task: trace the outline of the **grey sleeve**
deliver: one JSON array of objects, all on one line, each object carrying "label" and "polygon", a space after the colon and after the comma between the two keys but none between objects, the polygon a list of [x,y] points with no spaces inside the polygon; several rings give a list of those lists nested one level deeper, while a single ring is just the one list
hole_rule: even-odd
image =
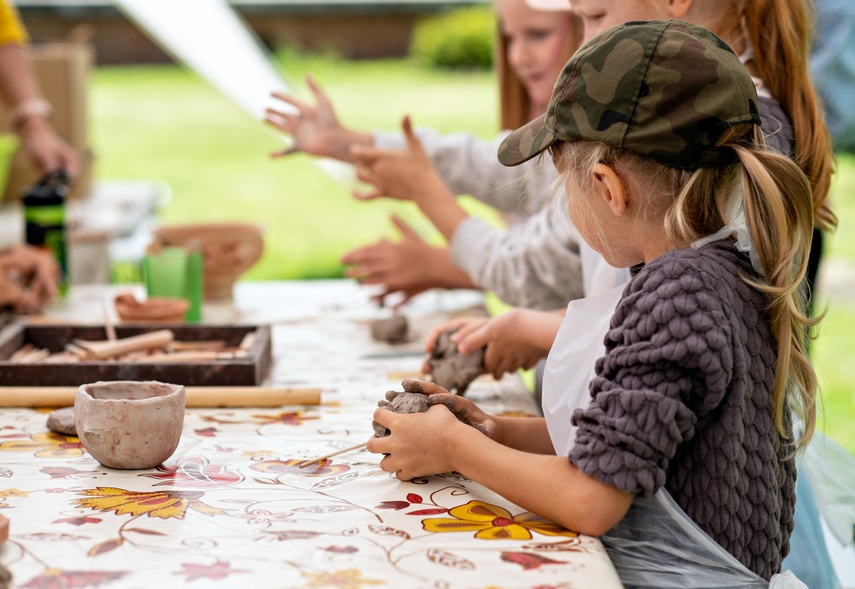
[{"label": "grey sleeve", "polygon": [[[417,129],[416,134],[446,184],[454,194],[467,194],[472,196],[507,215],[529,215],[540,209],[545,203],[547,185],[542,182],[543,174],[532,173],[535,164],[512,167],[503,166],[497,159],[497,150],[503,135],[495,141],[489,141],[464,133],[444,135],[429,129]],[[404,149],[404,136],[399,133],[374,133],[374,146],[383,149]],[[553,172],[550,179],[558,174]]]},{"label": "grey sleeve", "polygon": [[583,296],[583,287],[579,247],[571,233],[555,216],[547,205],[536,214],[506,229],[496,229],[482,220],[470,217],[458,227],[450,244],[452,262],[464,270],[479,287],[495,292],[500,299],[511,305],[540,310],[552,310],[566,307],[569,301]]},{"label": "grey sleeve", "polygon": [[649,497],[665,484],[669,465],[679,446],[694,436],[698,420],[721,403],[731,378],[733,359],[730,337],[720,301],[689,257],[682,260],[670,260],[647,269],[634,280],[619,304],[606,337],[606,355],[597,362],[596,375],[591,384],[592,403],[574,413],[573,421],[578,427],[575,445],[569,457],[582,471],[625,492]]}]

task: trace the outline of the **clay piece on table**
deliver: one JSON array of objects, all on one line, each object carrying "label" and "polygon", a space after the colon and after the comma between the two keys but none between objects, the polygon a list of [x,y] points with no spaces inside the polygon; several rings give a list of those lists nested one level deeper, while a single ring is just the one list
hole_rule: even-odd
[{"label": "clay piece on table", "polygon": [[450,339],[455,330],[451,329],[441,333],[427,362],[432,376],[433,382],[449,391],[463,396],[473,380],[485,372],[484,359],[485,353],[483,348],[466,355],[460,354],[456,345]]},{"label": "clay piece on table", "polygon": [[395,315],[389,318],[374,320],[371,324],[371,336],[375,341],[393,344],[398,344],[407,342],[409,325],[405,316],[401,315]]},{"label": "clay piece on table", "polygon": [[[391,411],[404,414],[426,412],[430,406],[428,396],[419,392],[411,392],[406,390],[408,387],[404,384],[405,392],[389,391],[385,394],[386,399],[378,402],[378,407],[385,407]],[[385,427],[374,421],[372,423],[375,437],[387,437],[391,432]]]},{"label": "clay piece on table", "polygon": [[77,432],[74,419],[74,407],[70,406],[56,410],[50,413],[47,419],[47,428],[51,431],[65,435],[76,436]]}]

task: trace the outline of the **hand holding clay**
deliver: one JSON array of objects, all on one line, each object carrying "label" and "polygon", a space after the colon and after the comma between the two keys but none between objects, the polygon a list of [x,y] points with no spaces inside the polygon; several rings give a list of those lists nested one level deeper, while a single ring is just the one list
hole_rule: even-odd
[{"label": "hand holding clay", "polygon": [[453,328],[439,333],[426,364],[427,371],[432,375],[435,384],[459,395],[464,395],[468,387],[473,380],[485,372],[485,352],[483,348],[474,351],[466,355],[461,354],[451,338],[455,331]]},{"label": "hand holding clay", "polygon": [[[385,394],[385,400],[378,401],[378,407],[384,407],[393,412],[402,414],[419,413],[427,411],[431,405],[428,395],[423,393],[418,381],[405,380],[401,383],[405,392],[389,391]],[[373,420],[372,424],[375,437],[384,437],[390,434],[390,430]]]}]

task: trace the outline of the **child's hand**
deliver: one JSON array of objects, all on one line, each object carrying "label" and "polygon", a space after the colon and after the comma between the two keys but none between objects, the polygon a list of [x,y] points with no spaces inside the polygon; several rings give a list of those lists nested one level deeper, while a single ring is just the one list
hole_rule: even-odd
[{"label": "child's hand", "polygon": [[353,143],[371,143],[370,136],[353,132],[346,129],[339,123],[332,104],[324,93],[311,77],[307,76],[306,81],[315,98],[316,105],[308,104],[292,96],[280,93],[272,93],[274,97],[295,108],[298,112],[294,113],[292,108],[285,112],[268,107],[265,114],[265,122],[293,137],[293,143],[290,148],[274,152],[272,157],[281,157],[300,152],[347,161],[351,161],[350,150]]},{"label": "child's hand", "polygon": [[441,387],[433,383],[415,380],[404,380],[402,385],[406,392],[426,394],[432,406],[426,413],[408,414],[398,414],[381,407],[374,412],[374,421],[392,431],[389,436],[369,440],[367,447],[370,452],[388,454],[379,464],[384,471],[397,473],[397,477],[402,480],[409,480],[416,477],[452,471],[454,467],[452,461],[455,444],[454,439],[462,427],[472,426],[491,437],[497,434],[497,424],[491,417],[483,412],[469,400],[451,394]]},{"label": "child's hand", "polygon": [[411,228],[394,214],[391,219],[401,233],[401,241],[394,242],[384,239],[374,244],[353,250],[345,254],[341,259],[342,263],[349,266],[345,272],[346,277],[356,278],[363,284],[376,284],[384,286],[384,291],[373,298],[381,302],[391,294],[399,292],[405,295],[403,299],[396,303],[396,307],[400,306],[416,295],[430,288],[473,288],[471,281],[465,272],[452,265],[446,249],[429,245]]},{"label": "child's hand", "polygon": [[[464,355],[485,347],[485,370],[499,380],[505,373],[533,367],[539,360],[547,356],[561,322],[561,315],[517,308],[492,318],[459,318],[432,330],[428,335],[426,341],[426,351],[430,355],[440,333],[451,328],[457,329],[451,337],[451,341],[456,344],[460,353]],[[422,370],[428,370],[426,364]]]},{"label": "child's hand", "polygon": [[430,198],[432,188],[438,184],[444,186],[427,154],[413,131],[409,117],[404,117],[402,125],[406,141],[406,148],[402,150],[385,150],[363,145],[355,145],[350,149],[357,168],[357,179],[373,185],[373,189],[367,192],[356,190],[352,193],[357,199],[368,200],[380,197],[386,197],[402,200],[411,200],[415,202]]}]

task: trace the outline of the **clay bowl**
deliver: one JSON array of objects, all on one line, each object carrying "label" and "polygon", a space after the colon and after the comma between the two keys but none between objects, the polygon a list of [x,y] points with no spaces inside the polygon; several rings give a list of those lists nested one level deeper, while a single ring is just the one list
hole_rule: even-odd
[{"label": "clay bowl", "polygon": [[139,301],[131,294],[121,294],[116,297],[115,302],[116,311],[123,322],[160,322],[179,323],[183,322],[186,313],[190,306],[190,302],[181,298],[159,297],[151,297],[144,301]]},{"label": "clay bowl", "polygon": [[76,395],[74,409],[76,431],[83,446],[96,460],[105,466],[118,469],[146,469],[158,466],[173,454],[178,445],[182,431],[185,408],[185,390],[183,385],[167,384],[154,381],[100,381],[95,383],[81,385]]},{"label": "clay bowl", "polygon": [[198,224],[175,225],[159,227],[154,232],[155,243],[165,246],[176,246],[200,250],[203,256],[204,278],[204,291],[206,300],[231,299],[233,283],[260,259],[264,249],[263,230],[260,225],[245,223],[202,223]]}]

